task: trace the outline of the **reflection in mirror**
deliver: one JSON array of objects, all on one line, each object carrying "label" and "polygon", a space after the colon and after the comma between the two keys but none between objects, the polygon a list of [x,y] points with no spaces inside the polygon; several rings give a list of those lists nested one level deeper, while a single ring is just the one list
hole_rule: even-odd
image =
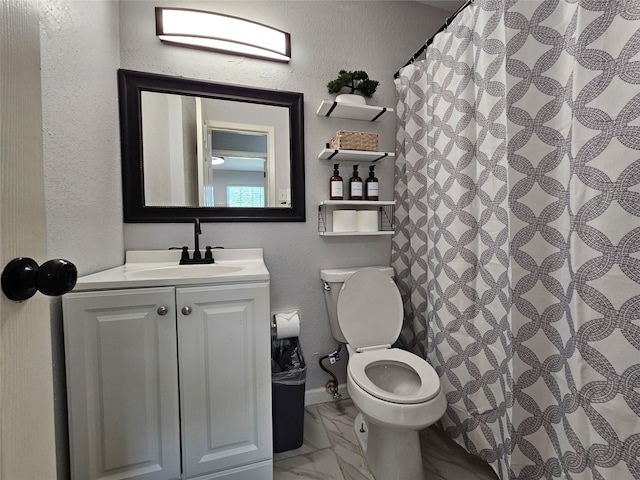
[{"label": "reflection in mirror", "polygon": [[123,177],[125,221],[188,221],[196,216],[206,221],[304,221],[304,167],[302,129],[302,94],[223,85],[143,73],[119,70],[123,157]]},{"label": "reflection in mirror", "polygon": [[229,207],[259,207],[290,208],[290,167],[288,109],[280,107],[153,92],[142,91],[142,127],[145,206]]},{"label": "reflection in mirror", "polygon": [[[207,149],[208,170],[204,182],[204,192],[207,196],[202,205],[209,206],[255,207],[265,207],[265,197],[269,198],[269,191],[266,170],[267,163],[269,159],[267,148],[269,137],[267,133],[253,132],[250,125],[243,125],[236,131],[223,129],[222,125],[216,126],[211,125],[207,129],[206,139],[211,139]],[[270,202],[268,206],[276,206]]]},{"label": "reflection in mirror", "polygon": [[198,206],[197,178],[198,174],[196,112],[196,97],[143,91],[141,95],[143,159],[145,206]]}]

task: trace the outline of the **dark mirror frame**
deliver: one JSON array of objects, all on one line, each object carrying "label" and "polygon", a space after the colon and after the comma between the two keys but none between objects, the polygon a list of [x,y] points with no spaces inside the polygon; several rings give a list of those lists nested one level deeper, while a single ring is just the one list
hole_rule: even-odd
[{"label": "dark mirror frame", "polygon": [[[207,222],[305,222],[304,134],[303,109],[303,93],[278,91],[209,82],[120,69],[118,75],[122,164],[124,221],[130,223],[191,222],[195,217]],[[141,91],[146,91],[203,97],[284,107],[289,109],[291,179],[291,208],[197,207],[145,206],[144,191],[144,174],[142,138]]]}]

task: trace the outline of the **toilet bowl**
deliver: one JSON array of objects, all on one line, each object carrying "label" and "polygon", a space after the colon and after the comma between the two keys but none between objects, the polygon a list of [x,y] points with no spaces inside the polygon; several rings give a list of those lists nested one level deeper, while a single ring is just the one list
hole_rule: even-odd
[{"label": "toilet bowl", "polygon": [[349,394],[359,412],[353,427],[372,474],[376,480],[390,480],[423,479],[422,459],[418,431],[440,420],[445,411],[446,401],[437,373],[425,360],[409,352],[391,347],[400,334],[403,316],[401,296],[392,278],[393,270],[389,267],[366,267],[362,268],[321,270],[321,278],[325,284],[325,294],[332,333],[336,340],[347,344],[349,359],[347,367],[347,386]]}]

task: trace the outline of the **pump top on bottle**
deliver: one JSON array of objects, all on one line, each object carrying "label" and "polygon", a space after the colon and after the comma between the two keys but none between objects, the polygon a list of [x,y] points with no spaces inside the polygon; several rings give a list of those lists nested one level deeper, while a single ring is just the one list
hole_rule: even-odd
[{"label": "pump top on bottle", "polygon": [[333,176],[330,179],[330,200],[344,200],[343,189],[343,178],[339,174],[339,164],[334,164]]},{"label": "pump top on bottle", "polygon": [[363,184],[362,180],[358,175],[358,165],[356,164],[353,168],[353,175],[350,179],[350,193],[349,200],[363,200]]},{"label": "pump top on bottle", "polygon": [[374,167],[373,165],[369,167],[369,176],[366,180],[366,200],[371,201],[377,201],[379,197],[379,184],[378,180],[375,176]]}]

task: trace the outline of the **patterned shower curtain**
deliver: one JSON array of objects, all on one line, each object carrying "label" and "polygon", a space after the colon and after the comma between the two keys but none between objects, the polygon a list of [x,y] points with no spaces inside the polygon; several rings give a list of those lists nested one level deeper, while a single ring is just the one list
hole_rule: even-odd
[{"label": "patterned shower curtain", "polygon": [[405,322],[400,345],[427,359],[439,374],[449,405],[440,425],[450,437],[491,464],[502,479],[640,479],[640,0],[476,0],[427,48],[426,58],[402,69],[397,80],[396,230],[392,258],[405,306]]}]

